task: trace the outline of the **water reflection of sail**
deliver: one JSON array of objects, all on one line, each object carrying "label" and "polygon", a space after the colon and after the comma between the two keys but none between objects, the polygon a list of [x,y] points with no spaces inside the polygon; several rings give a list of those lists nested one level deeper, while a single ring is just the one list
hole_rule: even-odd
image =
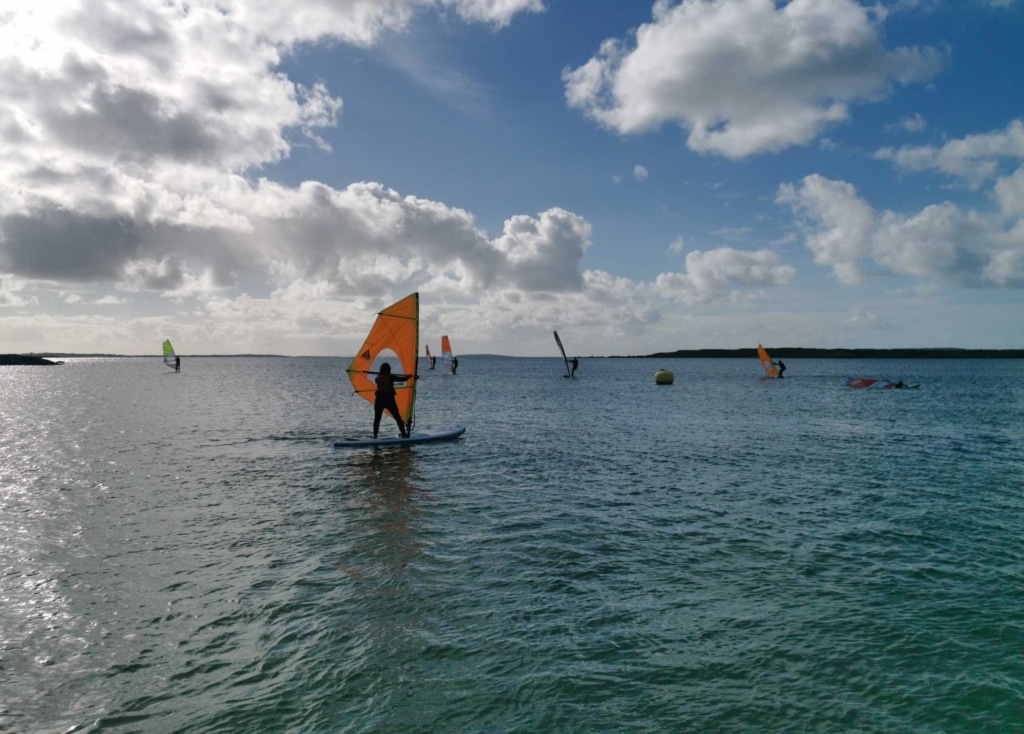
[{"label": "water reflection of sail", "polygon": [[353,514],[355,525],[350,527],[350,534],[355,540],[345,560],[335,565],[347,575],[360,578],[381,578],[387,586],[398,582],[422,553],[414,521],[418,513],[416,499],[420,491],[414,481],[413,452],[404,448],[352,454],[346,474],[352,480],[360,511]]}]

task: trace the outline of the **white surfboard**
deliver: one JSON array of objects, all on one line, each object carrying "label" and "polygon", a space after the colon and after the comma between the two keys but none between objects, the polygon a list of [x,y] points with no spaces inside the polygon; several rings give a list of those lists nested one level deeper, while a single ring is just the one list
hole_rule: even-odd
[{"label": "white surfboard", "polygon": [[423,443],[435,441],[454,439],[464,434],[466,428],[462,426],[456,426],[422,430],[414,430],[408,439],[397,436],[383,436],[375,439],[371,437],[351,438],[344,438],[332,444],[336,448],[350,448],[390,446]]}]

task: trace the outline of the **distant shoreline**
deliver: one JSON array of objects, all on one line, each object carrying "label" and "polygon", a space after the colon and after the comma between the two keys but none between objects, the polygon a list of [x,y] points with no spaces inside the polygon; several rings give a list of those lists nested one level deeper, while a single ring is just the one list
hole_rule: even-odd
[{"label": "distant shoreline", "polygon": [[[1024,359],[1024,349],[899,348],[810,348],[790,347],[786,348],[772,347],[770,353],[773,359],[1016,359]],[[581,359],[628,359],[729,358],[757,359],[756,348],[734,349],[696,349],[633,355],[586,356]],[[159,359],[160,355],[133,355],[102,353],[45,352],[0,355],[0,365],[36,365],[57,364],[48,359],[83,358]],[[323,358],[352,359],[345,355],[303,355],[295,356],[271,354],[205,354],[201,355],[180,355],[184,358],[245,358],[282,359]],[[538,358],[494,354],[463,354],[461,358],[488,357],[519,359]]]},{"label": "distant shoreline", "polygon": [[[874,359],[878,358],[899,359],[980,359],[1002,358],[1019,359],[1024,358],[1024,349],[968,349],[946,348],[899,348],[885,349],[863,348],[855,349],[837,348],[833,349],[811,348],[782,348],[774,347],[770,349],[770,356],[776,360],[781,358],[796,359],[804,358],[825,359]],[[673,352],[661,352],[649,355],[635,355],[646,358],[758,358],[756,347],[741,349],[721,349],[677,350]]]}]

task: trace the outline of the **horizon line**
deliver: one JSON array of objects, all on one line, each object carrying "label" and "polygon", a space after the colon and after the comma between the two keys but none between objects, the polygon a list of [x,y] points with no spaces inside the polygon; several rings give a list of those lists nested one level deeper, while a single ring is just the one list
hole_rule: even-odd
[{"label": "horizon line", "polygon": [[[995,355],[1024,357],[1024,348],[909,347],[775,347],[770,350],[778,356],[817,358],[863,356],[870,354],[878,356],[924,356],[928,354],[936,356],[953,355],[959,356],[982,355]],[[643,354],[613,355],[589,355],[579,357],[583,359],[658,358],[741,358],[756,357],[758,351],[753,347],[734,348],[711,348],[681,349]],[[292,355],[269,353],[242,353],[178,354],[184,358],[263,358],[286,359],[350,359],[355,355]],[[43,352],[30,352],[12,353],[0,356],[8,356],[83,358],[163,358],[158,354],[126,354],[99,352],[83,353],[68,351],[64,352],[48,350]],[[459,358],[559,359],[559,355],[542,355],[526,356],[491,353],[462,353]]]}]

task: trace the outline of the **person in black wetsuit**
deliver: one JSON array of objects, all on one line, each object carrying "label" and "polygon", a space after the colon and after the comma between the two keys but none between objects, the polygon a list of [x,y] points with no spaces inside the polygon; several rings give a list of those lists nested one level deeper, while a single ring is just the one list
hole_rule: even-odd
[{"label": "person in black wetsuit", "polygon": [[782,378],[786,368],[785,364],[780,360],[775,363],[779,370],[778,374],[778,378]]},{"label": "person in black wetsuit", "polygon": [[455,375],[457,371],[458,365],[459,363],[458,358],[453,356],[451,369],[452,371],[452,375]]},{"label": "person in black wetsuit", "polygon": [[570,377],[574,377],[576,371],[578,367],[578,358],[574,356],[571,362],[571,370]]},{"label": "person in black wetsuit", "polygon": [[402,417],[396,402],[395,384],[415,379],[415,375],[392,374],[389,362],[384,362],[381,366],[375,381],[376,385],[374,411],[373,438],[377,438],[382,415],[385,410],[389,411],[395,419],[402,437],[409,438],[409,431]]},{"label": "person in black wetsuit", "polygon": [[180,356],[175,355],[175,370],[176,372],[180,372],[181,367],[181,363]]}]

